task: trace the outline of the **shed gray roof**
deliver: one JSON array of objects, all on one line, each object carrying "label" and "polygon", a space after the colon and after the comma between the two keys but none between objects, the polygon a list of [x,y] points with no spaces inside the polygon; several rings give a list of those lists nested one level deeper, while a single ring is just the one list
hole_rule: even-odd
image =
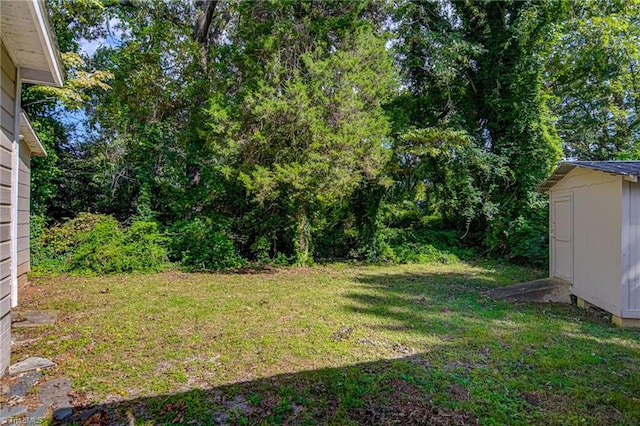
[{"label": "shed gray roof", "polygon": [[559,163],[554,171],[543,183],[538,186],[538,191],[545,192],[550,189],[572,170],[577,167],[591,169],[619,175],[628,176],[633,177],[635,181],[640,175],[640,161],[568,161]]}]

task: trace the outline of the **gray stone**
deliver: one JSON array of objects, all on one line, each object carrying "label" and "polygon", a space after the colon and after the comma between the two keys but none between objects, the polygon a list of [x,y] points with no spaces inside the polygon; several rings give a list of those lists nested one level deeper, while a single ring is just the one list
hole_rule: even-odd
[{"label": "gray stone", "polygon": [[79,422],[83,422],[87,419],[93,416],[101,410],[95,406],[94,408],[83,410],[74,415],[73,417],[69,419],[69,422],[74,423]]},{"label": "gray stone", "polygon": [[4,408],[0,409],[0,423],[4,422],[4,421],[9,419],[23,414],[26,412],[27,408],[23,406],[13,406],[15,407]]},{"label": "gray stone", "polygon": [[53,415],[54,419],[59,421],[64,420],[72,416],[73,412],[73,408],[69,406],[65,406],[65,407],[56,408],[53,413]]},{"label": "gray stone", "polygon": [[36,357],[31,357],[19,362],[9,366],[8,372],[10,376],[13,376],[31,371],[45,369],[55,367],[57,364],[48,359],[44,358]]},{"label": "gray stone", "polygon": [[47,413],[48,407],[44,405],[40,405],[42,406],[39,406],[35,409],[27,413],[25,417],[27,421],[27,424],[40,424],[43,418],[45,418],[45,417]]},{"label": "gray stone", "polygon": [[546,278],[533,281],[516,284],[491,290],[486,293],[489,297],[498,300],[534,302],[543,302],[570,303],[570,288],[571,284],[562,280],[555,278]]},{"label": "gray stone", "polygon": [[5,396],[11,399],[13,398],[17,399],[24,398],[31,388],[22,383],[19,382],[12,386],[9,391],[5,393]]},{"label": "gray stone", "polygon": [[32,389],[42,375],[41,371],[31,371],[20,376],[17,381],[16,384],[11,387],[8,392],[5,393],[5,396],[9,398],[22,398],[26,396],[28,392]]},{"label": "gray stone", "polygon": [[21,311],[16,313],[12,313],[12,327],[17,328],[29,328],[55,324],[59,315],[59,311],[41,311],[31,310],[29,311]]},{"label": "gray stone", "polygon": [[55,407],[53,408],[70,406],[68,395],[71,390],[71,383],[70,379],[56,379],[43,383],[38,390],[38,395],[43,404]]},{"label": "gray stone", "polygon": [[71,391],[71,379],[56,379],[43,383],[38,390],[38,396],[43,404],[46,406],[51,406],[53,409],[53,415],[54,419],[59,421],[67,419],[73,415],[73,409],[68,396]]}]

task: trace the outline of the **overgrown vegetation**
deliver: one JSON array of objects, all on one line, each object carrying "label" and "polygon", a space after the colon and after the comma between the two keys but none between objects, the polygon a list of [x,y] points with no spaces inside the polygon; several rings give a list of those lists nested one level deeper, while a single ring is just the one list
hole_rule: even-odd
[{"label": "overgrown vegetation", "polygon": [[242,267],[246,261],[236,253],[233,242],[210,219],[196,219],[189,221],[179,222],[172,227],[170,241],[170,251],[173,259],[179,262],[187,270],[204,270],[234,268]]},{"label": "overgrown vegetation", "polygon": [[[548,259],[546,199],[534,190],[561,157],[599,160],[638,157],[640,88],[640,1],[522,1],[418,0],[316,1],[179,0],[160,2],[84,0],[71,2],[54,0],[48,2],[68,70],[68,84],[60,90],[25,86],[22,100],[50,156],[33,162],[34,214],[45,216],[45,228],[85,212],[110,215],[124,225],[139,220],[156,223],[168,240],[169,255],[189,269],[236,267],[246,263],[308,264],[318,260],[353,259],[377,262],[451,260],[452,247],[544,266]],[[82,259],[65,263],[95,270],[125,270],[134,267],[114,258],[112,265],[95,266],[90,249]],[[441,232],[457,236],[446,248],[405,237]],[[87,40],[99,45],[95,52],[82,52]],[[82,110],[60,121],[60,111]],[[153,240],[156,228],[147,227]]]},{"label": "overgrown vegetation", "polygon": [[[247,265],[255,267],[296,265],[296,258],[288,258],[282,254],[274,258],[269,255],[270,243],[263,238],[255,242],[251,247],[254,260],[250,262],[238,254],[233,243],[219,224],[207,219],[198,219],[180,222],[161,232],[157,223],[134,219],[130,226],[121,226],[113,216],[82,213],[76,218],[49,228],[44,226],[45,220],[41,217],[32,217],[32,251],[33,275],[69,273],[90,275],[129,272],[158,272],[170,268],[172,263],[186,271],[203,271],[237,269]],[[460,246],[459,236],[452,232],[433,231],[389,230],[382,236],[381,252],[369,258],[377,263],[453,263],[476,256],[473,250]],[[333,258],[326,261],[340,260]]]},{"label": "overgrown vegetation", "polygon": [[567,305],[515,303],[487,299],[484,290],[546,275],[546,271],[495,263],[471,264],[461,262],[450,264],[357,267],[337,264],[323,267],[282,269],[245,274],[206,274],[171,272],[161,274],[37,279],[20,297],[23,309],[56,309],[65,312],[54,326],[38,329],[16,329],[12,337],[19,342],[12,354],[15,361],[33,353],[53,359],[59,367],[44,371],[46,379],[57,377],[73,378],[74,404],[108,411],[111,423],[145,425],[178,423],[285,424],[461,424],[632,425],[640,423],[640,408],[636,400],[640,387],[640,330],[614,328],[603,316]]},{"label": "overgrown vegetation", "polygon": [[139,271],[144,272],[159,272],[166,268],[168,260],[165,239],[159,231],[156,222],[135,221],[128,227],[123,229],[112,216],[98,215],[83,213],[76,218],[61,225],[45,229],[34,228],[34,242],[38,243],[33,250],[32,261],[37,273],[50,273],[73,272],[85,274],[104,274]]}]

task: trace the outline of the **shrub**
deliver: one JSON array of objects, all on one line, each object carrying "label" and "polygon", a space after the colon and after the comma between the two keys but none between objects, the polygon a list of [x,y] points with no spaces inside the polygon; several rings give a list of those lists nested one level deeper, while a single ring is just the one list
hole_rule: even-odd
[{"label": "shrub", "polygon": [[485,243],[490,252],[508,257],[512,260],[540,267],[548,266],[549,247],[548,238],[548,204],[546,198],[540,195],[534,195],[525,208],[521,209],[518,216],[513,219],[506,217],[498,217],[491,222],[485,239]]},{"label": "shrub", "polygon": [[446,230],[435,230],[424,228],[416,229],[386,229],[386,238],[392,250],[392,256],[391,261],[401,263],[429,263],[433,262],[448,263],[453,263],[457,262],[461,259],[468,259],[475,256],[474,251],[468,248],[462,246],[462,244],[459,232]]},{"label": "shrub", "polygon": [[133,223],[130,228],[122,229],[116,219],[111,216],[82,213],[72,220],[45,230],[39,236],[41,243],[38,247],[38,258],[37,269],[41,272],[65,272],[87,274],[96,273],[100,274],[130,272],[155,272],[163,270],[168,264],[167,252],[164,246],[165,240],[155,223],[138,221]]},{"label": "shrub", "polygon": [[170,245],[170,254],[173,259],[180,262],[183,268],[187,270],[217,270],[244,266],[245,261],[236,251],[233,243],[210,218],[197,218],[190,221],[182,221],[175,224],[172,229],[172,235]]},{"label": "shrub", "polygon": [[124,251],[128,254],[131,269],[138,271],[155,271],[162,270],[168,262],[168,254],[166,247],[167,238],[160,233],[157,223],[145,221],[134,221],[129,228],[125,230],[125,237],[127,244]]},{"label": "shrub", "polygon": [[393,252],[395,257],[395,261],[399,263],[432,263],[436,262],[443,263],[455,263],[459,262],[459,258],[455,254],[435,248],[433,245],[429,244],[407,243],[393,248]]},{"label": "shrub", "polygon": [[266,237],[262,236],[257,238],[255,242],[250,246],[250,249],[255,258],[256,262],[260,265],[265,265],[271,262],[269,253],[271,248],[271,243]]}]

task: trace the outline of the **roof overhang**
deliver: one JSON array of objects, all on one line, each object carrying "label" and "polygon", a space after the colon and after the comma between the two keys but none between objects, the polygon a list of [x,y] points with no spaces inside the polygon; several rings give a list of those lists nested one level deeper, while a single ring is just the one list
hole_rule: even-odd
[{"label": "roof overhang", "polygon": [[46,152],[33,128],[30,123],[25,113],[22,111],[20,118],[20,140],[24,141],[27,145],[31,152],[31,156],[39,156],[43,157],[46,156]]},{"label": "roof overhang", "polygon": [[556,184],[560,181],[570,172],[575,168],[581,168],[599,171],[615,175],[623,176],[624,179],[633,182],[637,182],[640,175],[640,161],[564,161],[559,163],[553,173],[541,184],[537,187],[537,191],[542,192],[547,192]]},{"label": "roof overhang", "polygon": [[537,187],[537,191],[542,192],[547,192],[556,184],[560,181],[572,170],[577,166],[569,162],[560,162],[551,175],[541,184]]},{"label": "roof overhang", "polygon": [[40,84],[61,87],[63,83],[64,71],[58,45],[44,0],[1,0],[0,5],[0,25],[2,39],[12,58],[20,69],[21,80],[28,83]]}]

